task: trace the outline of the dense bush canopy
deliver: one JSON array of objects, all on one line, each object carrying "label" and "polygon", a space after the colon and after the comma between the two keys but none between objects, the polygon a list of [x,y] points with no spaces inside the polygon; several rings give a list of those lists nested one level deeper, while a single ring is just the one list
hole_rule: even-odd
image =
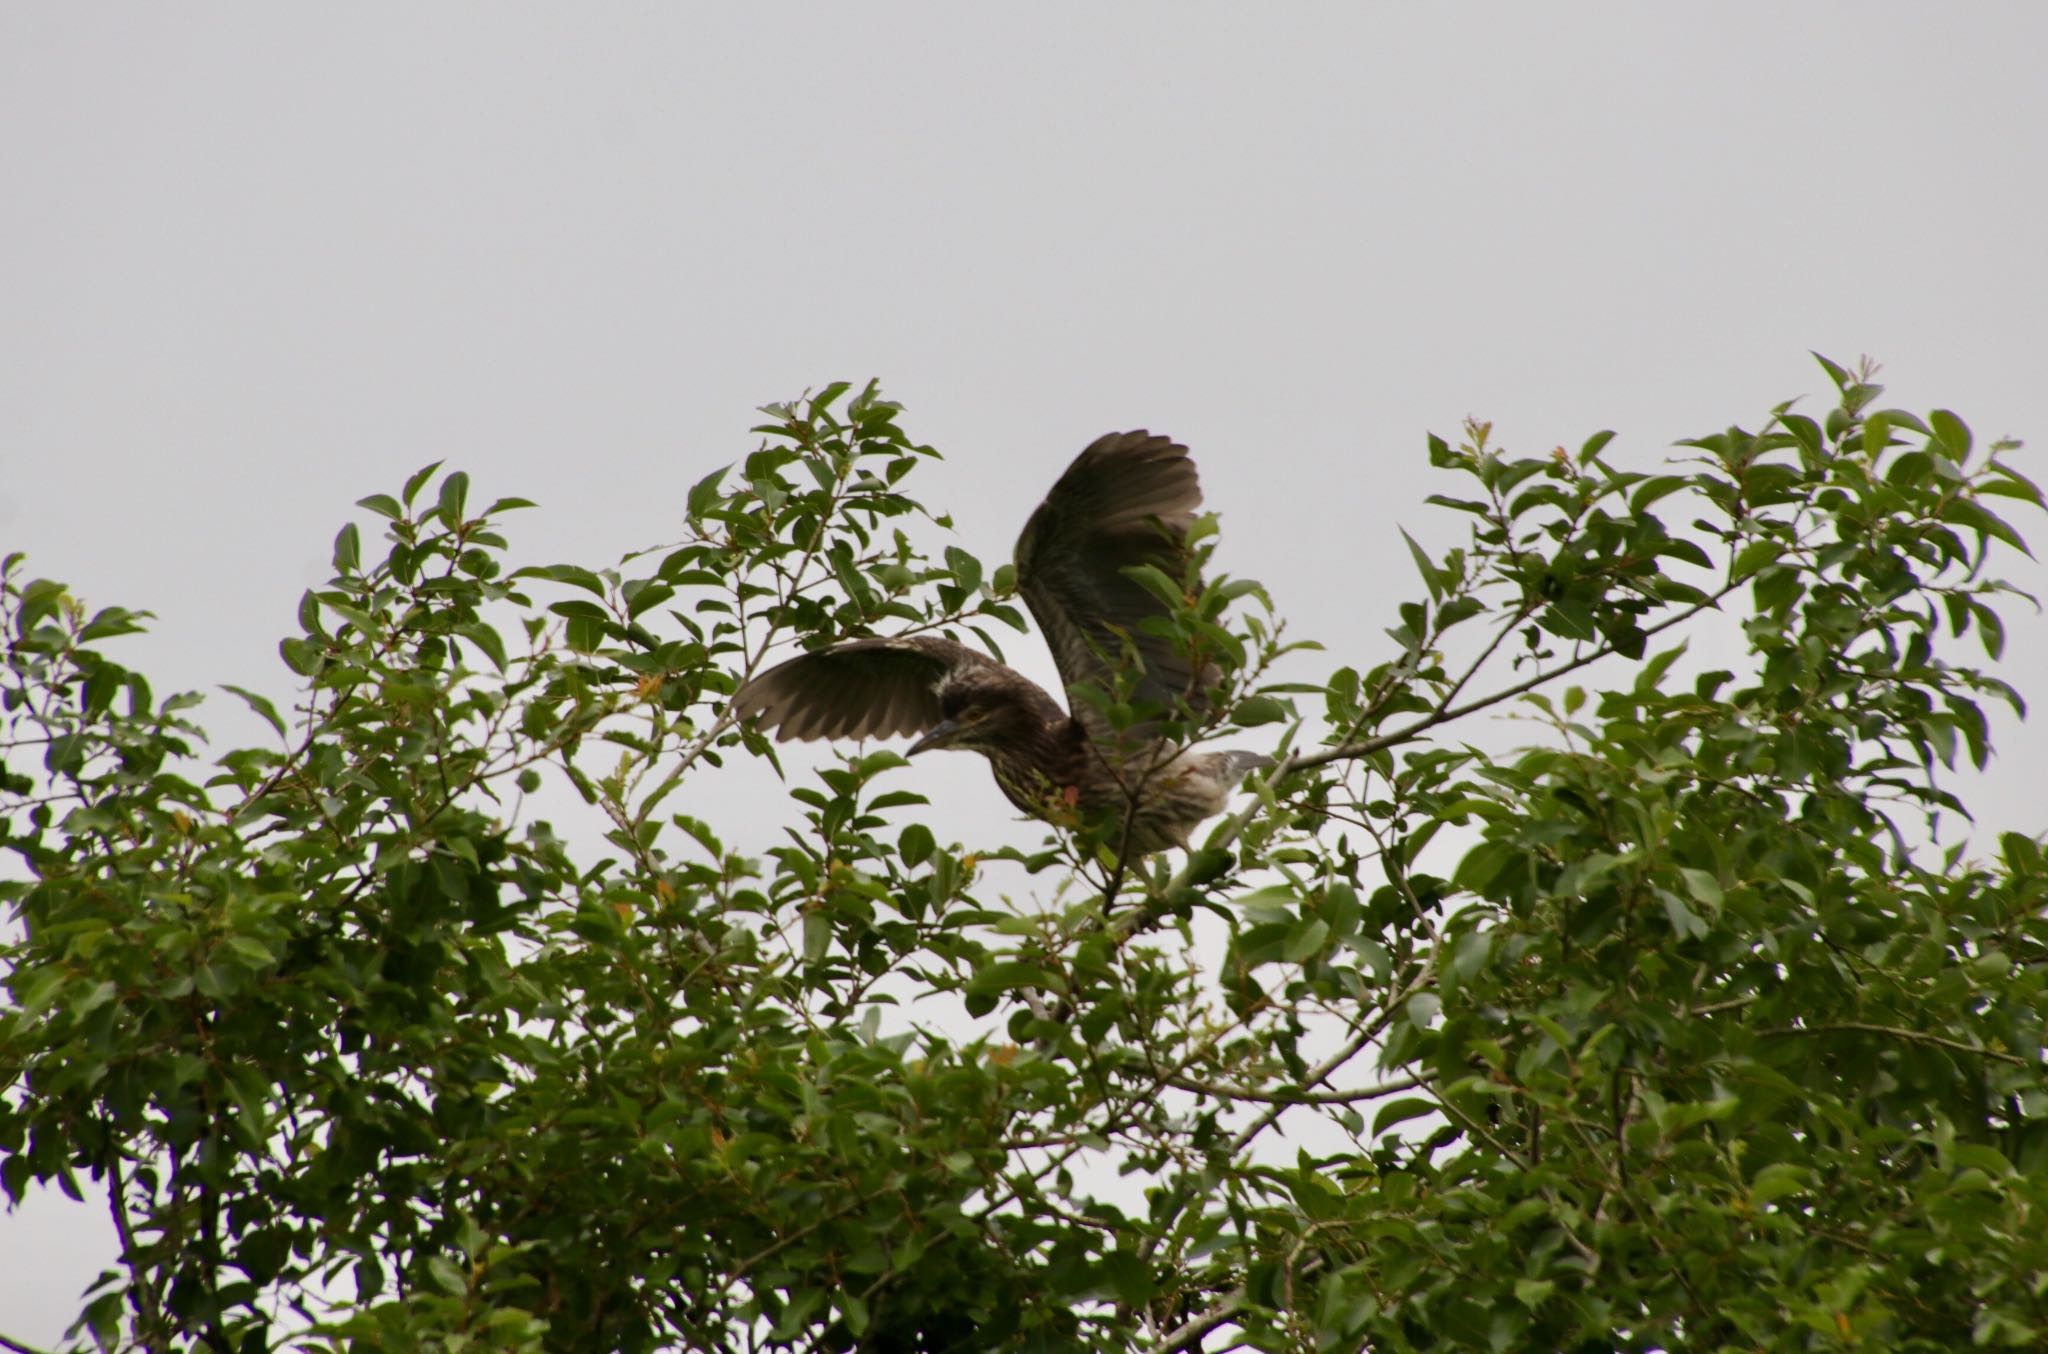
[{"label": "dense bush canopy", "polygon": [[[501,523],[523,500],[473,501],[465,474],[428,468],[343,530],[281,653],[298,686],[289,702],[229,686],[276,730],[265,747],[205,748],[197,696],[159,697],[114,642],[144,621],[5,562],[0,681],[0,891],[13,915],[0,1024],[0,1178],[10,1195],[88,1175],[108,1189],[123,1255],[86,1298],[77,1340],[122,1349],[1224,1350],[2037,1348],[2048,1341],[2048,871],[2038,837],[1967,842],[1955,775],[1990,756],[1985,703],[2021,700],[1976,662],[2002,648],[2000,552],[2022,544],[2000,513],[2043,495],[1952,414],[1881,410],[1869,373],[1827,364],[1840,404],[1691,440],[1676,460],[1618,465],[1601,434],[1574,453],[1511,454],[1480,424],[1428,447],[1464,539],[1427,552],[1380,654],[1335,655],[1319,681],[1254,582],[1187,578],[1170,636],[1228,669],[1226,715],[1204,734],[1284,757],[1200,849],[1124,864],[1051,831],[1030,851],[937,841],[899,756],[867,748],[789,778],[791,831],[751,856],[725,845],[758,826],[720,820],[719,777],[772,748],[725,713],[735,684],[796,642],[925,627],[996,640],[1018,625],[1011,570],[946,545],[907,488],[928,456],[877,392],[837,386],[769,411],[758,450],[690,488],[678,545],[610,567],[511,567]],[[1498,752],[1498,712],[1520,708],[1522,747]]]}]

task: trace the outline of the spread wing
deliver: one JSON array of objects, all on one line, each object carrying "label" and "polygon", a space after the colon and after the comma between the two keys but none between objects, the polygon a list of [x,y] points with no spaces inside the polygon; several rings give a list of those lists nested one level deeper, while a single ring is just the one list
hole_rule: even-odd
[{"label": "spread wing", "polygon": [[996,667],[991,659],[955,641],[932,635],[848,640],[788,660],[749,681],[733,697],[732,710],[741,717],[759,716],[762,728],[776,730],[777,741],[889,736],[924,732],[942,721],[937,690],[950,675],[966,667]]},{"label": "spread wing", "polygon": [[[1131,692],[1135,700],[1169,707],[1179,697],[1197,704],[1214,673],[1195,674],[1167,640],[1144,632],[1141,622],[1166,611],[1157,598],[1121,571],[1148,563],[1178,581],[1189,559],[1185,536],[1202,499],[1198,476],[1185,447],[1164,436],[1140,430],[1098,438],[1074,460],[1027,522],[1015,551],[1019,590],[1036,619],[1066,684],[1087,683],[1112,691],[1126,636],[1135,648],[1141,671]],[[1093,710],[1076,706],[1074,715],[1099,735]]]}]

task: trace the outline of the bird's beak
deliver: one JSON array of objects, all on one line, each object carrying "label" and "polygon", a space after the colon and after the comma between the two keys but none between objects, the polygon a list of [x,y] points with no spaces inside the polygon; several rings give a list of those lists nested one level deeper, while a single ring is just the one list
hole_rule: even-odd
[{"label": "bird's beak", "polygon": [[962,730],[958,720],[948,719],[933,727],[907,749],[905,756],[914,756],[923,751],[934,748],[944,748]]}]

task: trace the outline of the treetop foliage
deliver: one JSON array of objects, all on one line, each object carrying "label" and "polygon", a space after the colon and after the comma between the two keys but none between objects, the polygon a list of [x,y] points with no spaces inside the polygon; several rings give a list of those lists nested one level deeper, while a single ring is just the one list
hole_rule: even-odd
[{"label": "treetop foliage", "polygon": [[[2048,870],[2039,836],[1951,841],[1963,770],[1992,755],[1986,705],[2022,698],[1981,663],[2004,645],[2000,548],[2026,548],[2006,511],[2044,505],[2041,490],[1952,413],[1883,409],[1870,371],[1823,362],[1838,403],[1689,440],[1676,460],[1624,465],[1601,433],[1573,452],[1511,453],[1480,423],[1427,447],[1463,539],[1438,553],[1415,544],[1412,597],[1389,605],[1386,653],[1342,656],[1315,682],[1264,590],[1248,579],[1164,580],[1168,637],[1228,671],[1215,737],[1282,758],[1198,850],[1127,864],[1033,824],[1031,849],[938,841],[898,755],[866,748],[789,779],[789,830],[751,855],[717,796],[731,760],[775,756],[725,700],[780,645],[930,628],[995,643],[1021,624],[1012,570],[933,539],[910,479],[929,457],[878,391],[838,384],[766,412],[759,449],[687,490],[676,545],[607,566],[512,567],[502,524],[525,499],[477,504],[465,474],[428,466],[335,537],[332,580],[307,594],[280,652],[297,688],[288,702],[229,685],[275,732],[264,746],[207,748],[196,694],[162,695],[115,655],[145,614],[85,603],[9,555],[0,592],[0,896],[12,913],[0,1023],[0,1185],[106,1191],[121,1258],[85,1295],[75,1342],[111,1349],[1213,1350],[2038,1348],[2048,1341]],[[1471,730],[1509,709],[1527,716],[1528,746],[1489,753]]]}]

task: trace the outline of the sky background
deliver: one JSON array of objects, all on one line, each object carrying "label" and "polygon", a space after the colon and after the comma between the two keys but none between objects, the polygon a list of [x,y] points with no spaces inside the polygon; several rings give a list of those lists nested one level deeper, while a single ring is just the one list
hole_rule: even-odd
[{"label": "sky background", "polygon": [[[59,5],[0,0],[0,544],[91,601],[154,610],[157,630],[121,651],[163,690],[234,683],[287,694],[275,648],[355,501],[440,458],[471,472],[475,502],[517,493],[543,505],[509,520],[518,562],[598,565],[676,537],[687,486],[751,448],[755,406],[839,379],[880,378],[913,435],[946,453],[910,485],[993,562],[1066,460],[1100,432],[1147,425],[1189,443],[1225,532],[1219,566],[1263,579],[1296,631],[1360,668],[1389,656],[1382,633],[1413,575],[1396,526],[1445,542],[1463,528],[1431,508],[1423,436],[1482,416],[1507,447],[1533,453],[1616,428],[1610,459],[1653,467],[1674,442],[1830,389],[1806,350],[1883,361],[1890,405],[1955,408],[1983,438],[2014,434],[2047,449],[2048,251],[2041,220],[2048,203],[2048,6],[2010,5],[1039,5],[996,14],[981,6]],[[51,1346],[113,1248],[103,1208],[48,1195],[0,1219],[0,1334]],[[2048,732],[2004,728],[2001,759],[1973,792],[1987,826],[2041,830]],[[919,759],[919,786],[997,833],[1015,832],[975,758]],[[2048,624],[2011,605],[2007,677],[2048,699]],[[230,698],[206,716],[236,737],[254,736]],[[1007,646],[1040,679],[1052,670],[1028,640]]]}]

